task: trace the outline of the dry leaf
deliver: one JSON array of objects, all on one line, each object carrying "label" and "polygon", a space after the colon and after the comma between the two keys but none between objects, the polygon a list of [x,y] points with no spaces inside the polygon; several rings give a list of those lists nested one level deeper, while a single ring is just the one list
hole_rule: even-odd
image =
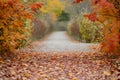
[{"label": "dry leaf", "polygon": [[111,75],[111,72],[109,71],[104,71],[103,74],[109,76]]},{"label": "dry leaf", "polygon": [[28,73],[24,74],[24,76],[28,78],[29,76],[30,78],[30,74]]}]

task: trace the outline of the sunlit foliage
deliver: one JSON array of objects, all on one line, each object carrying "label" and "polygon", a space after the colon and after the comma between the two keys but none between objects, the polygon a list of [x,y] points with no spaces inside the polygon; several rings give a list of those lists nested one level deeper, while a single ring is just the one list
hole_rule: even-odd
[{"label": "sunlit foliage", "polygon": [[56,13],[54,14],[59,15],[64,8],[64,4],[59,0],[40,0],[43,4],[42,8],[39,10],[44,14],[51,14]]},{"label": "sunlit foliage", "polygon": [[0,53],[7,52],[13,52],[14,50],[15,49],[23,47],[25,45],[26,45],[27,42],[29,38],[28,37],[30,36],[31,26],[32,26],[31,21],[33,18],[33,13],[32,15],[33,11],[30,8],[30,6],[25,5],[23,1],[19,0],[1,0],[0,3],[0,10],[1,8],[0,13]]},{"label": "sunlit foliage", "polygon": [[95,21],[93,23],[93,19],[92,21],[89,20],[85,17],[83,17],[87,15],[82,15],[78,17],[76,21],[72,22],[74,21],[70,22],[70,24],[69,24],[67,29],[69,33],[70,34],[75,38],[82,42],[86,42],[89,43],[94,42],[92,43],[101,42],[103,39],[103,30],[102,32],[103,25],[98,25],[99,23]]},{"label": "sunlit foliage", "polygon": [[[102,44],[102,50],[106,52],[110,52],[119,53],[120,51],[120,36],[119,38],[120,34],[120,1],[118,0],[111,0],[105,1],[107,0],[101,0],[96,2],[93,0],[92,1],[94,5],[94,7],[93,11],[98,14],[98,17],[99,21],[103,23],[104,25],[105,23],[104,32],[104,36],[105,34],[104,39],[104,40]],[[111,38],[112,37],[114,38]]]},{"label": "sunlit foliage", "polygon": [[[104,39],[102,45],[102,51],[109,53],[113,53],[111,52],[118,54],[120,53],[120,0],[91,0],[92,12],[93,13],[85,16],[89,18],[88,19],[92,20],[93,21],[97,20],[98,21],[102,24],[104,25],[103,32],[104,30]],[[96,15],[93,15],[94,14]]]}]

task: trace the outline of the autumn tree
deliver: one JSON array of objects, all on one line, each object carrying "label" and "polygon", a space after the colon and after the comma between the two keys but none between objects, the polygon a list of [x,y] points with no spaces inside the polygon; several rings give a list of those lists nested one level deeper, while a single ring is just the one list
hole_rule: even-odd
[{"label": "autumn tree", "polygon": [[[0,53],[9,52],[15,51],[13,50],[24,46],[25,45],[27,40],[28,40],[29,32],[31,29],[31,20],[33,17],[33,12],[35,12],[31,10],[31,8],[35,10],[37,8],[38,8],[39,5],[38,4],[36,5],[37,4],[32,5],[32,8],[31,5],[29,5],[23,4],[25,3],[21,0],[0,0],[0,10],[1,8],[0,13]],[[35,6],[37,7],[34,7]]]},{"label": "autumn tree", "polygon": [[55,21],[57,20],[57,16],[62,13],[62,11],[64,8],[64,3],[62,1],[58,0],[40,0],[43,4],[42,8],[40,8],[40,11],[43,16],[47,16],[48,17],[49,15],[50,19],[50,20]]},{"label": "autumn tree", "polygon": [[93,11],[91,11],[97,14],[96,18],[97,16],[98,20],[98,21],[102,23],[103,25],[104,23],[104,29],[103,27],[104,35],[104,39],[102,45],[102,51],[109,53],[111,53],[111,52],[119,54],[120,52],[120,36],[119,38],[120,34],[120,1],[118,0],[107,0],[109,1],[105,0],[98,0],[100,1],[91,0],[91,1],[93,5]]},{"label": "autumn tree", "polygon": [[[119,54],[120,52],[120,0],[91,0],[91,2],[92,10],[90,14],[86,14],[85,17],[89,17],[87,18],[90,19],[92,21],[97,21],[101,23],[101,25],[102,23],[104,27],[103,29],[104,35],[104,39],[102,43],[101,49],[103,52],[110,53],[114,53]],[[78,3],[82,1],[83,0],[75,0],[74,3]]]},{"label": "autumn tree", "polygon": [[70,19],[69,14],[67,12],[63,11],[62,12],[58,17],[58,21],[69,21]]}]

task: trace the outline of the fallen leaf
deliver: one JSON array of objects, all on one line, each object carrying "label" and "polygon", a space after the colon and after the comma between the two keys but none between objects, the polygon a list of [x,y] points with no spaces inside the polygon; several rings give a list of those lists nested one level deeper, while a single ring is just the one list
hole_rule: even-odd
[{"label": "fallen leaf", "polygon": [[30,78],[30,74],[28,73],[24,74],[24,76],[28,78],[29,76]]},{"label": "fallen leaf", "polygon": [[15,75],[16,73],[13,69],[11,72],[11,75]]},{"label": "fallen leaf", "polygon": [[109,76],[111,75],[111,72],[109,71],[104,71],[103,74]]}]

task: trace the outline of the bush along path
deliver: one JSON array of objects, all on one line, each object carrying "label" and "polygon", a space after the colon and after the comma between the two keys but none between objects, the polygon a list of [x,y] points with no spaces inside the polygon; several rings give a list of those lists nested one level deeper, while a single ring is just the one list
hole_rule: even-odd
[{"label": "bush along path", "polygon": [[[117,59],[110,57],[105,57],[107,56],[102,53],[98,51],[100,50],[95,50],[97,45],[95,44],[90,44],[80,43],[70,40],[70,39],[66,34],[65,32],[53,32],[42,44],[41,42],[37,42],[33,43],[33,49],[32,49],[28,51],[24,50],[20,51],[16,51],[16,53],[6,56],[4,56],[4,55],[0,57],[0,80],[117,80],[118,78],[118,71],[117,66],[113,65],[120,62],[119,61],[120,59],[116,58]],[[78,48],[79,46],[79,50]]]}]

